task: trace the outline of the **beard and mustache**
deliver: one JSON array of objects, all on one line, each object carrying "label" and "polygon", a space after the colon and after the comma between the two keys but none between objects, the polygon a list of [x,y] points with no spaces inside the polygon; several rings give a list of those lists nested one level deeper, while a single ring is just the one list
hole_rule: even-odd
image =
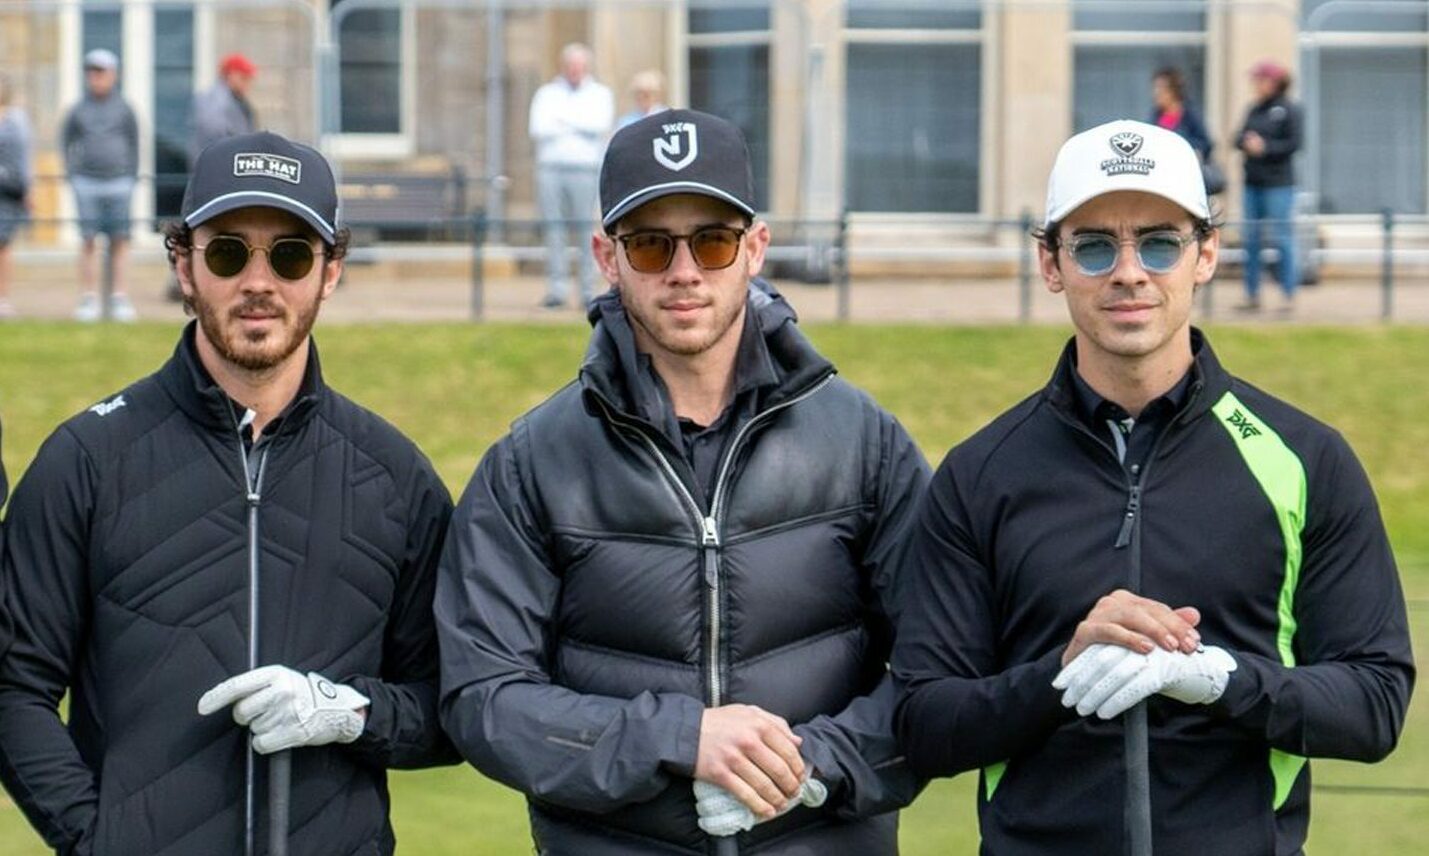
[{"label": "beard and mustache", "polygon": [[[225,312],[205,299],[196,287],[186,302],[196,317],[205,337],[222,359],[239,368],[251,372],[263,372],[271,370],[285,362],[307,339],[315,323],[322,300],[320,289],[310,301],[287,311],[262,295],[251,296]],[[241,324],[241,315],[258,314],[271,317],[278,322],[274,331],[243,331]]]}]

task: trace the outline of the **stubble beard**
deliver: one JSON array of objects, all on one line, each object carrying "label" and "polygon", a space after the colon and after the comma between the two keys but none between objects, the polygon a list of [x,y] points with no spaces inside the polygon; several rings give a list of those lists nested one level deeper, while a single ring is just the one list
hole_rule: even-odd
[{"label": "stubble beard", "polygon": [[693,339],[684,334],[689,331],[671,327],[663,327],[654,319],[645,317],[643,308],[631,301],[625,305],[625,310],[630,319],[651,340],[663,350],[675,355],[688,357],[703,354],[724,338],[735,323],[746,303],[744,299],[729,301],[728,305],[714,303],[715,314],[706,335]]}]

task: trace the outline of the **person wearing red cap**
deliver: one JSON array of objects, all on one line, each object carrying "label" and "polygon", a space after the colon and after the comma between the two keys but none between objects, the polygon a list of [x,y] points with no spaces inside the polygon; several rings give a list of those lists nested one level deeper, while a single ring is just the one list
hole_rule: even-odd
[{"label": "person wearing red cap", "polygon": [[242,53],[231,53],[221,59],[218,69],[218,80],[208,89],[196,95],[193,107],[193,133],[189,155],[191,164],[202,150],[213,143],[233,136],[252,133],[257,130],[257,116],[247,95],[257,72],[256,65]]},{"label": "person wearing red cap", "polygon": [[[256,113],[247,95],[257,72],[257,66],[244,54],[235,52],[224,56],[218,64],[218,78],[210,88],[195,94],[192,109],[192,133],[189,144],[188,158],[190,167],[196,162],[200,153],[215,142],[235,136],[253,133],[258,129]],[[166,288],[166,297],[170,302],[179,303],[183,301],[183,294],[177,279],[172,272]]]},{"label": "person wearing red cap", "polygon": [[1265,225],[1271,228],[1278,253],[1277,277],[1285,296],[1283,311],[1290,312],[1299,278],[1294,242],[1293,207],[1295,192],[1292,158],[1302,141],[1302,120],[1300,107],[1289,100],[1286,94],[1292,80],[1288,68],[1275,60],[1266,59],[1255,63],[1250,74],[1256,101],[1249,110],[1234,143],[1244,154],[1245,283],[1246,301],[1238,307],[1244,311],[1258,311],[1261,305],[1259,294],[1261,231]]}]

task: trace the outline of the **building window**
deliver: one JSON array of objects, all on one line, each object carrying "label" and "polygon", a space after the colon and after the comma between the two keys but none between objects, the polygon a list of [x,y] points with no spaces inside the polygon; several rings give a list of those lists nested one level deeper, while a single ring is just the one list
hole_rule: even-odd
[{"label": "building window", "polygon": [[847,208],[861,212],[922,212],[971,213],[980,210],[979,178],[981,109],[982,16],[979,10],[858,8],[857,3],[848,9],[845,25],[846,61],[845,180]]},{"label": "building window", "polygon": [[[1125,3],[1125,8],[1111,8],[1104,2],[1083,3],[1073,0],[1074,47],[1073,122],[1076,132],[1122,117],[1145,120],[1152,114],[1151,79],[1157,69],[1169,66],[1180,70],[1186,82],[1188,101],[1198,108],[1203,108],[1202,96],[1205,90],[1205,10],[1187,6],[1184,0],[1140,0]],[[1211,129],[1213,139],[1224,136],[1220,129]]]},{"label": "building window", "polygon": [[755,184],[756,208],[766,210],[768,206],[770,148],[769,85],[770,44],[770,12],[767,5],[723,9],[710,7],[688,10],[688,47],[689,101],[690,107],[724,117],[742,129],[749,147]]},{"label": "building window", "polygon": [[[401,134],[403,129],[402,11],[397,9],[360,9],[344,15],[338,36],[340,63],[338,132],[344,134]],[[331,8],[336,12],[343,0],[333,0]]]},{"label": "building window", "polygon": [[188,172],[188,150],[192,133],[192,112],[194,85],[194,13],[191,9],[157,7],[153,12],[154,46],[154,212],[159,220],[179,216]]},{"label": "building window", "polygon": [[1315,81],[1313,88],[1292,88],[1292,96],[1315,92],[1313,103],[1307,103],[1306,150],[1299,182],[1314,193],[1321,213],[1371,214],[1387,208],[1406,214],[1425,214],[1429,185],[1427,163],[1426,100],[1429,96],[1429,15],[1423,2],[1405,2],[1403,10],[1385,6],[1363,9],[1340,5],[1321,10],[1328,0],[1302,0],[1302,27],[1314,46],[1303,54],[1302,78]]}]

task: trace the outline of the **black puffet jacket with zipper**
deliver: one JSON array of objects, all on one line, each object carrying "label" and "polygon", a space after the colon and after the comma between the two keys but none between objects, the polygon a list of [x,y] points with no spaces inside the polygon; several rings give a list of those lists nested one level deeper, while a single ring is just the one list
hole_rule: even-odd
[{"label": "black puffet jacket with zipper", "polygon": [[[60,853],[112,856],[218,856],[243,852],[247,735],[226,710],[204,718],[195,709],[201,693],[248,668],[251,510],[256,507],[260,605],[257,660],[319,673],[352,686],[372,700],[363,735],[351,744],[293,749],[290,852],[295,856],[384,855],[394,850],[384,769],[455,761],[436,717],[436,645],[431,615],[435,568],[451,506],[448,493],[420,452],[392,426],[323,385],[314,346],[299,396],[247,453],[254,480],[250,496],[233,405],[197,362],[191,323],[173,358],[155,374],[68,421],[49,438],[16,490],[8,521],[3,588],[17,628],[13,649],[0,665],[0,776],[37,831]],[[266,761],[260,757],[254,776],[259,852],[266,852]],[[69,689],[70,723],[62,724],[55,708]]]},{"label": "black puffet jacket with zipper", "polygon": [[[801,808],[737,837],[740,853],[875,856],[896,853],[896,813],[920,787],[895,749],[892,731],[892,686],[885,667],[895,583],[890,562],[928,467],[900,425],[865,394],[839,379],[797,330],[787,304],[755,287],[749,299],[779,378],[732,440],[708,505],[680,451],[629,401],[609,317],[597,324],[580,379],[525,416],[485,457],[458,506],[440,571],[436,610],[442,653],[442,721],[463,754],[483,772],[529,795],[534,838],[542,855],[598,856],[713,853],[714,842],[697,828],[691,782],[704,706],[748,702],[784,717],[805,740],[800,750],[832,791],[824,809]],[[617,294],[601,298],[622,325]]]},{"label": "black puffet jacket with zipper", "polygon": [[1065,710],[1051,685],[1067,642],[1098,598],[1139,578],[1139,593],[1167,604],[1199,608],[1203,641],[1229,650],[1238,664],[1220,701],[1195,707],[1155,695],[1148,702],[1153,847],[1157,856],[1295,854],[1305,842],[1309,813],[1309,756],[1376,761],[1392,750],[1402,727],[1414,676],[1404,602],[1395,565],[1369,482],[1343,438],[1320,422],[1224,372],[1200,332],[1193,332],[1195,359],[1187,401],[1156,442],[1138,478],[1123,468],[1109,442],[1086,427],[1076,410],[1071,343],[1049,385],[952,450],[933,477],[907,552],[907,604],[892,664],[901,689],[897,730],[914,769],[931,777],[984,767],[979,805],[984,854],[1122,854],[1126,769],[1122,717],[1106,722]]}]

